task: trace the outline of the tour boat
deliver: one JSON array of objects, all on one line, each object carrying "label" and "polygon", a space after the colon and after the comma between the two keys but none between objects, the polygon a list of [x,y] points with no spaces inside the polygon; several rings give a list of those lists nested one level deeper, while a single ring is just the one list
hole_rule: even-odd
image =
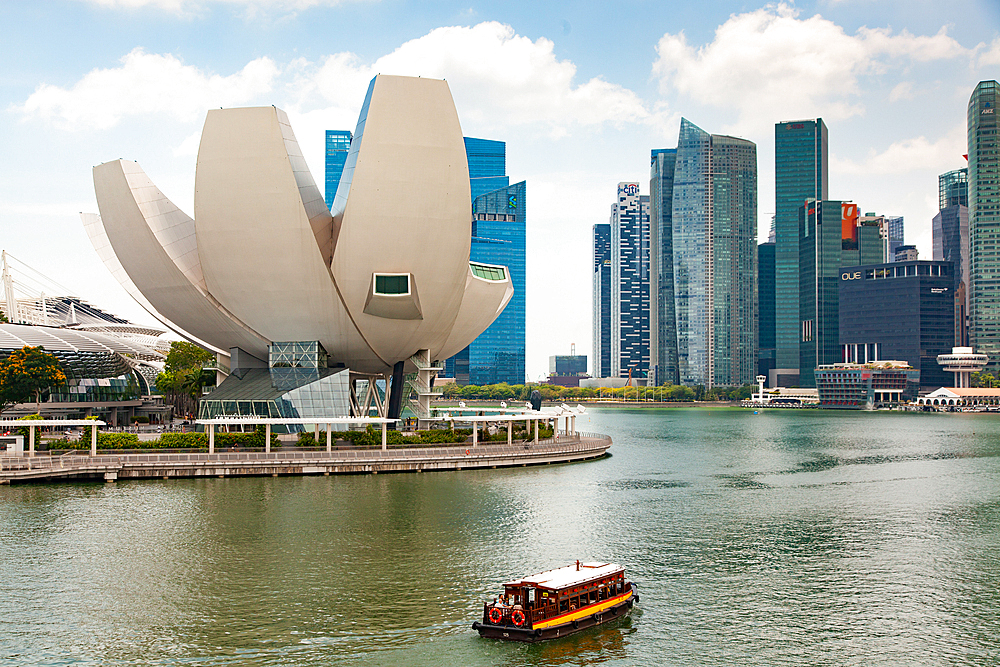
[{"label": "tour boat", "polygon": [[611,563],[575,561],[577,563],[505,583],[503,595],[484,605],[482,622],[474,622],[472,627],[483,637],[514,641],[535,642],[568,635],[625,616],[638,600],[635,585],[625,578],[623,566]]}]

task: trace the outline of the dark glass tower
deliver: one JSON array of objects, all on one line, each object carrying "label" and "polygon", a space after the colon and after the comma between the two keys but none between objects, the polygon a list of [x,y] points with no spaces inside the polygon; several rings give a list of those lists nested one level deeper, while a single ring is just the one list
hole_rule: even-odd
[{"label": "dark glass tower", "polygon": [[618,183],[617,201],[612,206],[610,220],[611,242],[611,332],[610,377],[646,378],[650,365],[649,332],[650,312],[650,285],[649,262],[650,251],[649,216],[649,197],[639,195],[639,183]]},{"label": "dark glass tower", "polygon": [[800,369],[799,387],[815,387],[814,369],[818,366],[841,362],[839,307],[839,284],[843,272],[863,264],[885,264],[885,244],[883,238],[883,217],[861,219],[855,203],[836,201],[810,201],[800,207],[799,256]]},{"label": "dark glass tower", "polygon": [[344,130],[326,130],[325,186],[325,200],[328,208],[332,209],[333,203],[349,151],[352,138],[352,132]]},{"label": "dark glass tower", "polygon": [[593,376],[601,378],[611,377],[611,275],[612,269],[611,246],[611,227],[609,223],[596,223],[593,228]]},{"label": "dark glass tower", "polygon": [[466,137],[465,142],[469,167],[472,202],[472,242],[469,260],[479,263],[506,266],[510,273],[514,294],[503,312],[472,344],[445,362],[445,372],[459,383],[480,385],[497,383],[522,384],[525,380],[525,332],[526,182],[510,185],[505,170],[505,142]]},{"label": "dark glass tower", "polygon": [[651,240],[650,271],[651,275],[650,346],[652,373],[656,384],[679,384],[676,326],[673,281],[673,233],[672,216],[674,171],[677,153],[676,149],[653,149],[651,153],[650,198],[650,228]]},{"label": "dark glass tower", "polygon": [[988,370],[995,371],[1000,367],[1000,241],[1000,147],[997,118],[998,81],[981,81],[971,96],[968,108],[968,184],[970,263],[970,344],[978,352],[989,356]]},{"label": "dark glass tower", "polygon": [[757,374],[769,377],[770,370],[775,368],[775,251],[776,245],[773,241],[758,245],[758,365]]},{"label": "dark glass tower", "polygon": [[751,141],[720,135],[711,135],[682,118],[674,173],[672,218],[673,238],[673,274],[679,374],[681,383],[689,385],[737,385],[752,382],[757,370],[756,146]]},{"label": "dark glass tower", "polygon": [[775,128],[775,219],[776,235],[775,268],[776,373],[778,386],[798,385],[800,328],[799,303],[799,209],[807,199],[822,200],[828,197],[828,143],[827,128],[821,119],[776,123]]},{"label": "dark glass tower", "polygon": [[968,322],[969,302],[968,298],[969,258],[968,169],[961,169],[939,175],[939,198],[940,212],[933,217],[932,226],[933,260],[952,261],[953,267],[955,312],[954,319],[955,326],[954,345],[969,346]]}]

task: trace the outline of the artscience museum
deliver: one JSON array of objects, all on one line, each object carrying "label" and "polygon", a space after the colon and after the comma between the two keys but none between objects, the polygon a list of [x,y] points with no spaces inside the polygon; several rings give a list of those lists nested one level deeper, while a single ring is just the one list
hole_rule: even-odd
[{"label": "artscience museum", "polygon": [[84,215],[84,224],[100,257],[129,293],[152,315],[181,336],[216,352],[229,367],[229,375],[201,403],[201,418],[229,414],[306,418],[332,415],[400,417],[405,399],[416,395],[412,408],[417,417],[427,420],[434,376],[443,360],[462,350],[492,323],[512,298],[513,289],[508,268],[470,262],[472,212],[468,163],[458,115],[446,81],[381,75],[371,81],[331,211],[312,178],[285,113],[274,107],[211,110],[207,114],[197,159],[193,219],[170,202],[135,162],[117,160],[94,167],[93,175],[100,215]]}]

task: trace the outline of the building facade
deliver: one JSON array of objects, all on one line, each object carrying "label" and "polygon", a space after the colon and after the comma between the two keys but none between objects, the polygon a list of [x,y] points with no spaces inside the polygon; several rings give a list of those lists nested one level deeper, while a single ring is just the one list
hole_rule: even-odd
[{"label": "building facade", "polygon": [[968,169],[961,169],[939,175],[939,212],[932,220],[932,259],[938,261],[951,261],[954,267],[955,327],[955,346],[968,346],[969,278],[969,227],[968,204]]},{"label": "building facade", "polygon": [[770,241],[759,245],[757,249],[758,256],[757,269],[758,299],[758,365],[757,374],[769,378],[775,366],[776,339],[775,316],[775,260],[776,242]]},{"label": "building facade", "polygon": [[800,333],[801,319],[799,315],[799,209],[806,200],[823,200],[829,198],[828,157],[828,130],[822,119],[782,122],[775,124],[775,224],[776,234],[775,265],[775,295],[776,359],[775,377],[772,386],[798,386]]},{"label": "building facade", "polygon": [[650,269],[649,196],[639,195],[639,183],[618,183],[617,199],[611,208],[610,222],[611,242],[611,254],[610,377],[647,378],[650,367]]},{"label": "building facade", "polygon": [[1000,245],[997,241],[1000,236],[1000,138],[997,134],[997,108],[999,84],[995,81],[981,81],[975,89],[968,104],[968,185],[970,258],[969,263],[970,279],[969,312],[970,316],[969,341],[976,352],[987,354],[990,358],[989,370],[996,371],[1000,366]]},{"label": "building facade", "polygon": [[461,385],[470,384],[479,385],[500,383],[519,384],[525,382],[524,361],[525,334],[526,182],[510,185],[506,172],[505,141],[465,137],[464,141],[469,168],[470,188],[473,203],[470,260],[489,265],[507,266],[514,289],[514,294],[503,313],[469,346],[445,362],[445,371]]},{"label": "building facade", "polygon": [[593,366],[591,370],[592,375],[597,378],[611,377],[611,279],[612,268],[611,247],[611,227],[609,223],[598,223],[593,226],[593,270],[592,277],[593,311],[592,315],[593,329],[592,335],[593,347]]},{"label": "building facade", "polygon": [[841,270],[839,286],[839,334],[842,362],[866,363],[884,360],[901,360],[920,371],[920,385],[926,389],[951,385],[952,378],[937,362],[938,355],[949,353],[954,345],[954,267],[950,261],[904,261],[900,262],[845,268]]},{"label": "building facade", "polygon": [[839,285],[842,268],[885,263],[885,250],[883,230],[879,221],[864,221],[860,218],[856,203],[826,200],[806,203],[800,209],[800,257],[799,262],[800,284],[800,362],[799,387],[815,387],[814,369],[818,366],[838,363],[841,359],[839,336]]},{"label": "building facade", "polygon": [[351,132],[346,130],[327,130],[325,137],[325,201],[328,208],[332,209],[334,201],[350,148],[353,136]]},{"label": "building facade", "polygon": [[[895,259],[897,251],[905,245],[904,234],[904,216],[885,216],[886,246],[887,244],[887,261],[891,262],[900,261]],[[910,255],[904,255],[903,261],[907,261]]]},{"label": "building facade", "polygon": [[677,149],[653,149],[651,153],[650,196],[650,227],[651,241],[650,270],[651,280],[650,345],[653,370],[652,375],[656,385],[680,383],[677,353],[677,341],[673,275],[673,184],[677,153]]},{"label": "building facade", "polygon": [[919,389],[919,370],[911,368],[904,362],[891,361],[865,364],[844,363],[822,366],[814,371],[820,399],[820,407],[830,409],[873,409],[884,406],[892,406],[916,400]]},{"label": "building facade", "polygon": [[757,369],[756,145],[740,138],[709,134],[686,119],[681,119],[673,186],[673,272],[679,379],[685,385],[730,386],[752,382]]}]

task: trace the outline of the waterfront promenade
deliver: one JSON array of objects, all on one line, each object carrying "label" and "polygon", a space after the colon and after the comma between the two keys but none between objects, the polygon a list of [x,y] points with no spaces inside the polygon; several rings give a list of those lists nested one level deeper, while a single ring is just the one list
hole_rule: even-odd
[{"label": "waterfront promenade", "polygon": [[535,442],[496,443],[380,449],[366,448],[347,448],[330,451],[235,451],[208,453],[111,453],[92,456],[79,452],[55,455],[0,457],[0,484],[40,481],[74,480],[165,479],[183,477],[214,477],[359,474],[444,471],[554,464],[599,458],[606,454],[612,443],[611,438],[600,434],[578,433],[571,435],[560,433],[558,438]]}]

